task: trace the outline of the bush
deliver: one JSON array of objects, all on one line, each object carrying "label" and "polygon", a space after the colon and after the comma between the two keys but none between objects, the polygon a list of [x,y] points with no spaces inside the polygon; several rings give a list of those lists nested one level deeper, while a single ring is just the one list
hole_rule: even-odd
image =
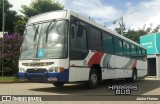
[{"label": "bush", "polygon": [[22,41],[22,36],[19,36],[15,34],[8,34],[4,35],[3,39],[0,40],[0,48],[1,52],[0,56],[1,62],[3,59],[3,68],[5,73],[4,74],[8,75],[17,73],[18,69],[18,61],[20,53],[20,48]]}]

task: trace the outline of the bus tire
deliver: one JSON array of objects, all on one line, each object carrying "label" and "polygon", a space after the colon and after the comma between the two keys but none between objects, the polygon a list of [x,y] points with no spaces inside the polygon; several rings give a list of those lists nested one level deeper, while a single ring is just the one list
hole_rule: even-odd
[{"label": "bus tire", "polygon": [[88,80],[87,87],[91,89],[97,88],[96,87],[98,83],[98,73],[96,69],[94,68],[92,69],[91,69],[89,77],[89,82]]},{"label": "bus tire", "polygon": [[53,82],[53,85],[56,87],[62,87],[64,84],[64,82]]},{"label": "bus tire", "polygon": [[128,82],[132,82],[132,83],[136,82],[137,78],[137,72],[138,71],[134,70],[132,72],[132,77],[130,78],[126,78],[127,83]]},{"label": "bus tire", "polygon": [[136,82],[137,78],[137,71],[135,70],[133,70],[131,82]]}]

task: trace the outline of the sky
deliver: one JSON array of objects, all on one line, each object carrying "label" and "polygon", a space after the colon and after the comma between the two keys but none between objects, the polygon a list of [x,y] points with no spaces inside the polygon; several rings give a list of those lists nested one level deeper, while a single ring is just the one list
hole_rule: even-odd
[{"label": "sky", "polygon": [[[61,4],[62,3],[64,5],[65,9],[70,9],[86,17],[90,17],[95,21],[100,24],[105,25],[105,23],[107,27],[111,29],[113,29],[119,25],[119,22],[120,21],[119,18],[123,17],[123,19],[127,29],[141,29],[149,27],[154,28],[160,24],[160,0],[59,0]],[[21,9],[21,5],[28,5],[30,4],[32,0],[8,0],[13,6],[12,10],[15,10],[20,14],[19,10]],[[118,22],[115,24],[112,22],[116,20],[119,20]]]}]

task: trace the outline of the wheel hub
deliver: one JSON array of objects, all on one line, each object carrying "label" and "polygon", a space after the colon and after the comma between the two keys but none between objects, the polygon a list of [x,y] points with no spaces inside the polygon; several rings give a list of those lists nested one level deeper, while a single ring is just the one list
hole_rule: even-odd
[{"label": "wheel hub", "polygon": [[92,74],[91,76],[91,80],[93,84],[96,84],[97,80],[97,75],[96,74]]}]

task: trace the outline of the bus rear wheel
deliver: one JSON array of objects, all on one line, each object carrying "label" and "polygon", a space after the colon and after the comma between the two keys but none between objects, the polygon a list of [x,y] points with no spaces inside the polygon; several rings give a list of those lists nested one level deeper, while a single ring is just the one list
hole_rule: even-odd
[{"label": "bus rear wheel", "polygon": [[53,85],[56,87],[62,87],[64,84],[64,82],[53,82]]},{"label": "bus rear wheel", "polygon": [[137,78],[137,71],[135,70],[133,70],[131,82],[136,82]]},{"label": "bus rear wheel", "polygon": [[138,71],[134,70],[132,72],[132,77],[131,78],[127,78],[126,81],[128,82],[132,82],[132,83],[136,82],[137,78],[137,72]]},{"label": "bus rear wheel", "polygon": [[96,87],[98,83],[98,77],[97,70],[96,69],[92,69],[89,76],[89,80],[87,84],[87,87],[91,89],[97,88]]}]

